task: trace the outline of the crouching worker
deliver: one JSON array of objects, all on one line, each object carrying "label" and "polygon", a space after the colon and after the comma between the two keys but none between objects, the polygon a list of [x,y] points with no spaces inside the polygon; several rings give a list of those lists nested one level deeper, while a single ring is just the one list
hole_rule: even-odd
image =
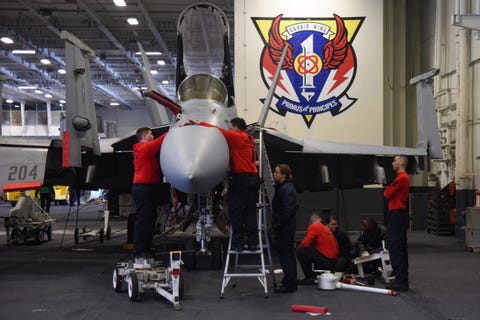
[{"label": "crouching worker", "polygon": [[299,245],[296,251],[296,255],[305,276],[305,278],[298,281],[298,284],[305,285],[314,283],[315,278],[315,274],[312,268],[312,263],[316,270],[334,270],[339,253],[338,243],[333,234],[327,226],[323,224],[322,219],[318,212],[312,212],[310,216],[310,223],[305,237]]}]

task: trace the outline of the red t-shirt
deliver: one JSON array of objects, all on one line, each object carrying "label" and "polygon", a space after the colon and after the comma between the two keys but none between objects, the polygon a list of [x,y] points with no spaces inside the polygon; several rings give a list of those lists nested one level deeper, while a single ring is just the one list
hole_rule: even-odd
[{"label": "red t-shirt", "polygon": [[384,197],[389,200],[388,204],[388,208],[390,211],[397,210],[406,210],[406,202],[408,198],[409,188],[410,183],[408,174],[403,171],[398,173],[394,181],[384,189]]},{"label": "red t-shirt", "polygon": [[327,227],[320,222],[313,222],[307,229],[306,236],[299,245],[299,247],[306,248],[310,247],[313,244],[316,250],[326,257],[330,259],[338,259],[339,250],[337,240],[328,227]]},{"label": "red t-shirt", "polygon": [[159,152],[164,139],[167,133],[165,133],[154,140],[147,142],[138,142],[133,147],[134,176],[133,181],[134,184],[160,184],[162,176],[160,168]]},{"label": "red t-shirt", "polygon": [[247,173],[259,174],[256,164],[256,147],[254,138],[245,131],[240,131],[226,130],[217,126],[204,122],[200,122],[200,125],[208,127],[214,127],[220,130],[224,136],[229,147],[230,159],[230,174]]}]

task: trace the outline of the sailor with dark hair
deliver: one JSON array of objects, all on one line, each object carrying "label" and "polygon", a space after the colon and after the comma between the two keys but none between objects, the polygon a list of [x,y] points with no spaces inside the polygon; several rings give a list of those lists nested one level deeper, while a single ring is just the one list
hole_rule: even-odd
[{"label": "sailor with dark hair", "polygon": [[408,163],[408,157],[401,155],[397,155],[392,162],[392,168],[397,174],[395,180],[384,189],[384,196],[388,201],[389,219],[387,229],[388,246],[393,273],[395,280],[387,288],[399,291],[405,291],[409,290],[409,274],[408,270],[409,266],[408,260],[407,237],[407,233],[409,221],[409,217],[407,209],[407,202],[409,191],[410,182],[409,177],[406,171],[406,167]]},{"label": "sailor with dark hair", "polygon": [[143,127],[136,130],[136,136],[138,141],[133,147],[133,155],[134,173],[132,189],[132,194],[136,208],[136,214],[134,228],[134,243],[133,254],[135,258],[152,258],[151,248],[155,224],[157,207],[159,203],[161,191],[160,185],[162,180],[162,175],[159,160],[159,153],[166,133],[155,139],[151,130],[147,127]]},{"label": "sailor with dark hair", "polygon": [[216,127],[224,136],[227,142],[229,148],[230,162],[229,185],[226,197],[229,218],[232,230],[232,246],[233,250],[240,251],[244,249],[244,239],[246,234],[248,249],[252,251],[257,250],[258,246],[258,227],[256,211],[256,203],[258,199],[259,184],[258,171],[256,164],[257,157],[256,152],[256,146],[254,138],[246,132],[247,125],[244,119],[236,117],[229,121],[229,130],[205,122],[190,120],[186,121],[183,125],[189,125],[196,124],[208,127]]}]

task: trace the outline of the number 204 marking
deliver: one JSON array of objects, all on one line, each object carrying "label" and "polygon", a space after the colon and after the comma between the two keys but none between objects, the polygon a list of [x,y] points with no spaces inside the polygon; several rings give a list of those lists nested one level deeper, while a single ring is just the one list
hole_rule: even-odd
[{"label": "number 204 marking", "polygon": [[26,165],[21,165],[19,166],[10,166],[9,170],[8,179],[10,181],[22,180],[31,179],[37,179],[37,165],[34,165],[34,166],[30,168]]}]

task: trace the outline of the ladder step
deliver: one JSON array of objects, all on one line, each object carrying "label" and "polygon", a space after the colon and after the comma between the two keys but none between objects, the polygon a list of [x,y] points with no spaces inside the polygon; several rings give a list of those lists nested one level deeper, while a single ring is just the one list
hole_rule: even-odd
[{"label": "ladder step", "polygon": [[[262,270],[262,266],[261,264],[251,265],[244,264],[240,264],[236,266],[239,268],[250,269],[254,268],[258,270]],[[270,266],[269,264],[265,264],[265,271],[268,272],[269,272],[267,267],[271,267]]]},{"label": "ladder step", "polygon": [[224,274],[224,277],[266,277],[266,274],[258,273],[228,273]]},{"label": "ladder step", "polygon": [[247,250],[240,251],[230,250],[226,253],[235,255],[252,254],[259,254],[263,253],[262,250],[257,250],[253,251]]}]

